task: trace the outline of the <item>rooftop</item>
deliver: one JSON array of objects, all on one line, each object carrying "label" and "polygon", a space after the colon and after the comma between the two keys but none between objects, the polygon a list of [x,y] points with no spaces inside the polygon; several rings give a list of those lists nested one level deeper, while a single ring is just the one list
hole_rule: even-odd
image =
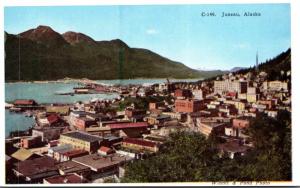
[{"label": "rooftop", "polygon": [[69,112],[70,108],[67,106],[47,106],[46,108],[46,112],[50,113],[54,113],[67,114]]},{"label": "rooftop", "polygon": [[99,149],[99,151],[104,152],[108,152],[112,150],[111,148],[103,146],[102,145]]},{"label": "rooftop", "polygon": [[110,156],[102,156],[96,153],[94,154],[88,155],[72,159],[74,161],[78,163],[89,167],[94,171],[98,171],[105,168],[114,166],[124,162],[133,159],[127,156],[123,156],[116,154],[114,154]]},{"label": "rooftop", "polygon": [[73,173],[82,171],[86,171],[89,170],[89,167],[83,165],[70,160],[71,161],[62,162],[57,164],[56,166],[59,170],[64,172],[65,174],[69,173]]},{"label": "rooftop", "polygon": [[47,156],[43,156],[45,157],[36,158],[36,159],[22,161],[15,164],[15,170],[24,175],[25,176],[37,176],[41,173],[56,171],[57,169],[55,165],[56,161],[53,159]]},{"label": "rooftop", "polygon": [[64,155],[68,157],[75,157],[79,155],[89,154],[88,153],[88,152],[84,150],[70,150],[72,151],[67,151],[62,153],[62,155]]},{"label": "rooftop", "polygon": [[137,128],[146,127],[144,128],[148,127],[148,123],[146,122],[137,122],[135,123],[123,123],[109,124],[108,126],[112,129],[118,129],[133,128]]},{"label": "rooftop", "polygon": [[67,175],[62,175],[46,178],[45,177],[45,181],[46,181],[51,184],[56,184],[73,183],[84,183],[87,181],[80,176],[76,174],[65,174]]},{"label": "rooftop", "polygon": [[54,123],[58,121],[60,119],[58,115],[54,114],[52,114],[48,116],[47,119],[50,124]]},{"label": "rooftop", "polygon": [[142,146],[151,147],[155,147],[157,144],[154,142],[149,141],[140,139],[132,138],[126,138],[122,141],[125,143],[133,144]]},{"label": "rooftop", "polygon": [[73,138],[83,140],[87,142],[94,142],[98,141],[103,140],[103,138],[98,136],[92,135],[84,132],[78,131],[72,131],[74,132],[70,132],[63,134],[62,135]]},{"label": "rooftop", "polygon": [[54,152],[64,152],[72,150],[72,145],[70,144],[66,144],[62,145],[49,148],[49,150],[52,150]]},{"label": "rooftop", "polygon": [[35,154],[29,150],[21,148],[22,149],[17,150],[16,152],[11,155],[11,157],[12,157],[20,161],[23,161],[29,158],[33,155]]}]

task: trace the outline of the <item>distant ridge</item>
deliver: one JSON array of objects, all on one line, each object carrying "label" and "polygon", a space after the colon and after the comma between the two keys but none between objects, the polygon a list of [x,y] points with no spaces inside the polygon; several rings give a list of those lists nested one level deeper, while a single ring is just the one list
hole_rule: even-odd
[{"label": "distant ridge", "polygon": [[[28,81],[29,80],[54,80],[66,77],[79,78],[87,78],[95,80],[100,79],[119,79],[148,78],[205,78],[216,75],[208,71],[198,71],[190,68],[181,63],[173,61],[149,50],[145,49],[129,47],[126,43],[119,39],[107,41],[96,41],[90,37],[82,33],[69,31],[61,35],[48,26],[38,26],[37,28],[31,29],[16,35],[5,33],[5,77],[6,81],[14,81],[19,80],[18,74],[20,69],[20,80]],[[19,57],[21,61],[19,65]]]}]

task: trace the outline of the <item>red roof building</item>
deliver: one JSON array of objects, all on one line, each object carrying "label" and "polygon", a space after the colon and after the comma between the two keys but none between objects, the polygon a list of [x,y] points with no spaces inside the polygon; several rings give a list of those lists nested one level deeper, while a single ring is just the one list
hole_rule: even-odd
[{"label": "red roof building", "polygon": [[47,119],[50,125],[56,123],[60,120],[59,116],[55,114],[52,114],[48,116]]},{"label": "red roof building", "polygon": [[102,154],[103,155],[108,155],[114,153],[114,150],[108,147],[102,146],[98,149],[98,153]]}]

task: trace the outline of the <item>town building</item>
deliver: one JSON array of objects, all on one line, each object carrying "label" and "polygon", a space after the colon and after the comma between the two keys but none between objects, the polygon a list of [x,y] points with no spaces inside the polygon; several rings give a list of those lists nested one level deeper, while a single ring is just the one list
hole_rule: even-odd
[{"label": "town building", "polygon": [[125,138],[122,143],[122,147],[128,148],[140,151],[142,151],[157,152],[158,150],[158,144],[154,142],[150,141],[142,140],[144,139],[130,138]]},{"label": "town building", "polygon": [[150,125],[152,125],[163,126],[165,122],[169,121],[171,120],[171,116],[167,115],[157,115],[151,114],[151,115],[145,118],[149,124]]},{"label": "town building", "polygon": [[69,150],[58,153],[60,154],[60,158],[59,156],[61,162],[68,161],[74,158],[86,155],[90,154],[88,153],[90,152],[80,149],[72,149],[74,150]]},{"label": "town building", "polygon": [[75,131],[66,133],[60,135],[60,139],[59,140],[60,144],[68,144],[72,145],[74,149],[82,149],[92,153],[96,152],[100,145],[100,143],[103,139],[103,137],[95,136],[96,135],[91,135],[87,133],[79,131]]},{"label": "town building", "polygon": [[282,90],[287,91],[288,89],[288,84],[289,83],[280,81],[276,80],[278,81],[269,81],[263,82],[263,89],[265,90],[278,91]]},{"label": "town building", "polygon": [[45,127],[43,128],[38,128],[40,129],[34,128],[32,131],[32,136],[35,137],[40,137],[42,142],[50,142],[48,141],[59,139],[60,135],[61,131],[62,133],[63,128],[57,127],[58,128],[50,127]]},{"label": "town building", "polygon": [[193,98],[197,100],[201,100],[205,98],[205,96],[206,96],[204,91],[201,89],[196,89],[192,91],[193,97]]},{"label": "town building", "polygon": [[41,145],[41,137],[39,136],[31,136],[33,137],[21,138],[20,142],[20,146],[23,148],[29,149],[30,148],[37,147]]},{"label": "town building", "polygon": [[176,89],[174,93],[174,96],[178,99],[183,99],[190,98],[192,97],[192,93],[191,90],[187,89]]},{"label": "town building", "polygon": [[150,102],[149,105],[149,110],[155,110],[161,108],[159,107],[164,107],[165,105],[165,103],[163,102]]},{"label": "town building", "polygon": [[225,133],[225,127],[226,123],[217,121],[215,120],[197,118],[197,126],[199,131],[203,134],[208,137],[212,132],[216,133],[217,135],[221,135]]},{"label": "town building", "polygon": [[77,130],[81,131],[85,131],[86,128],[91,126],[93,125],[97,125],[97,122],[94,120],[90,119],[86,117],[75,117],[74,119],[73,117],[73,122],[74,122],[73,126],[76,127]]},{"label": "town building", "polygon": [[197,100],[191,100],[193,99],[184,100],[179,99],[175,100],[175,111],[178,112],[182,112],[189,113],[199,111],[201,110],[202,105],[201,101]]},{"label": "town building", "polygon": [[246,81],[240,81],[236,80],[232,81],[228,80],[224,80],[222,81],[214,81],[214,93],[217,93],[222,94],[229,91],[230,92],[245,93],[247,92],[248,82]]}]

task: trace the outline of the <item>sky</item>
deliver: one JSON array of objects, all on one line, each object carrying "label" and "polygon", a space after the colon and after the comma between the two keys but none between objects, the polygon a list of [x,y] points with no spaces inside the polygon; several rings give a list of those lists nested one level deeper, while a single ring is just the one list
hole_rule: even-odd
[{"label": "sky", "polygon": [[[280,53],[287,50],[291,45],[291,31],[290,8],[290,4],[243,4],[227,5],[216,4],[212,5],[117,5],[109,6],[105,5],[101,6],[45,6],[41,7],[35,6],[16,6],[4,8],[4,27],[5,31],[12,34],[16,34],[36,27],[40,25],[46,25],[50,27],[61,34],[68,31],[80,32],[89,36],[98,41],[103,40],[121,39],[131,47],[140,48],[145,48],[150,50],[172,60],[181,62],[192,68],[210,70],[217,69],[228,70],[234,67],[245,67],[254,66],[256,59],[256,54],[258,51],[259,61],[261,62],[274,57]],[[241,17],[222,17],[222,12],[239,13]],[[244,12],[259,12],[261,16],[244,17]],[[215,13],[216,16],[202,16],[202,13]]]}]

